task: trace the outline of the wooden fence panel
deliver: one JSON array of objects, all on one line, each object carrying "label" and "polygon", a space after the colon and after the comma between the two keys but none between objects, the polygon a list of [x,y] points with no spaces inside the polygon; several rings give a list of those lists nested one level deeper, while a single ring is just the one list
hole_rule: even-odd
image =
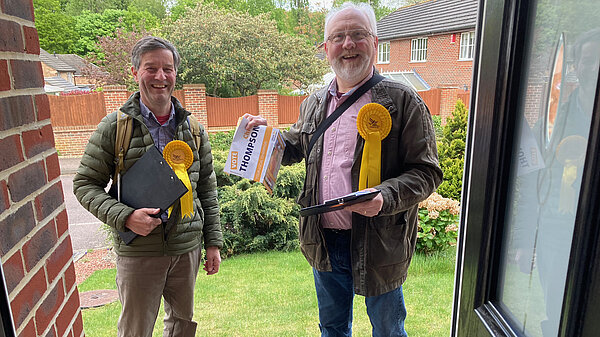
[{"label": "wooden fence panel", "polygon": [[431,89],[427,91],[422,91],[418,92],[418,93],[426,104],[430,111],[431,115],[440,115],[441,95],[441,89]]},{"label": "wooden fence panel", "polygon": [[470,93],[469,91],[465,91],[465,92],[457,94],[457,99],[461,99],[464,104],[466,105],[467,109],[469,109],[470,101]]},{"label": "wooden fence panel", "polygon": [[219,98],[207,96],[206,99],[208,127],[222,127],[235,126],[239,117],[243,116],[246,112],[254,115],[258,114],[258,95],[253,95],[251,96],[232,98]]},{"label": "wooden fence panel", "polygon": [[278,120],[280,124],[292,124],[296,122],[298,118],[300,105],[307,96],[287,96],[279,95],[278,100],[279,109],[278,112]]},{"label": "wooden fence panel", "polygon": [[105,107],[104,94],[101,92],[82,95],[58,96],[52,95],[48,95],[50,105],[51,119],[52,125],[57,127],[72,126],[97,125],[106,114]]}]

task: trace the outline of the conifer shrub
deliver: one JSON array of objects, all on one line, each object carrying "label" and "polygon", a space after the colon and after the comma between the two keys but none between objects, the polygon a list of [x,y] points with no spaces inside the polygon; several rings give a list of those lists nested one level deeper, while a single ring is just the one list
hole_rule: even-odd
[{"label": "conifer shrub", "polygon": [[466,107],[460,99],[457,102],[451,118],[448,118],[446,124],[443,129],[443,135],[438,143],[438,152],[440,164],[444,175],[442,184],[438,187],[437,192],[444,197],[460,201],[461,195],[463,170],[466,139],[466,133],[468,112]]},{"label": "conifer shrub", "polygon": [[221,210],[221,222],[224,239],[224,246],[221,253],[226,257],[236,254],[258,252],[272,250],[288,251],[298,249],[299,245],[298,234],[298,225],[299,207],[294,200],[270,195],[262,184],[255,183],[243,178],[235,184],[219,188],[219,199]]},{"label": "conifer shrub", "polygon": [[436,138],[438,140],[440,140],[442,138],[443,134],[443,128],[441,124],[441,116],[439,115],[432,115],[432,120],[435,132]]}]

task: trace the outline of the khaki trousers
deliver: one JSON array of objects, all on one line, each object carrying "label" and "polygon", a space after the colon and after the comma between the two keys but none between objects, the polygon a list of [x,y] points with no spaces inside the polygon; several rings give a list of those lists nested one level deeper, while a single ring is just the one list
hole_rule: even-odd
[{"label": "khaki trousers", "polygon": [[191,337],[195,336],[196,323],[192,321],[194,308],[193,303],[195,282],[199,267],[202,249],[198,248],[188,253],[177,256],[145,257],[134,257],[118,256],[116,261],[117,271],[116,281],[122,308],[118,324],[118,337],[151,337],[160,306],[162,296],[164,299],[164,308],[165,312],[163,337]]}]

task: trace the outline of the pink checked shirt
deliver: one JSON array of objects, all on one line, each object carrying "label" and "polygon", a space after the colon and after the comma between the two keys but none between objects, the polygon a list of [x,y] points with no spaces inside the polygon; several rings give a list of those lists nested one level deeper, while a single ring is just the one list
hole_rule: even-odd
[{"label": "pink checked shirt", "polygon": [[[337,119],[325,132],[323,136],[323,150],[319,186],[319,196],[321,202],[347,194],[352,192],[351,171],[358,134],[356,123],[358,112],[364,105],[370,103],[372,99],[371,89],[364,94]],[[352,211],[340,210],[322,214],[321,221],[323,228],[344,229],[352,229]],[[373,71],[369,76],[348,92],[338,97],[336,79],[332,81],[329,87],[330,98],[327,111],[327,117],[359,87],[373,76]]]}]

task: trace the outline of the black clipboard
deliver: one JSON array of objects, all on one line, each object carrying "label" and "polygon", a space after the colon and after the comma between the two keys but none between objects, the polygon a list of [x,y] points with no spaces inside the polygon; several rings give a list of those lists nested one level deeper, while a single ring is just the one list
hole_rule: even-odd
[{"label": "black clipboard", "polygon": [[373,199],[377,195],[381,192],[378,190],[374,191],[360,191],[349,194],[336,198],[328,200],[321,204],[300,209],[300,216],[306,216],[313,215],[323,213],[340,210],[350,205]]},{"label": "black clipboard", "polygon": [[[145,154],[130,167],[120,179],[121,192],[120,197],[121,202],[135,209],[144,208],[159,208],[160,212],[152,217],[158,217],[185,194],[189,190],[177,176],[155,146],[152,146]],[[127,231],[118,233],[121,238],[126,244],[130,244],[138,235],[128,229]],[[113,182],[109,194],[117,199],[117,183]]]}]

